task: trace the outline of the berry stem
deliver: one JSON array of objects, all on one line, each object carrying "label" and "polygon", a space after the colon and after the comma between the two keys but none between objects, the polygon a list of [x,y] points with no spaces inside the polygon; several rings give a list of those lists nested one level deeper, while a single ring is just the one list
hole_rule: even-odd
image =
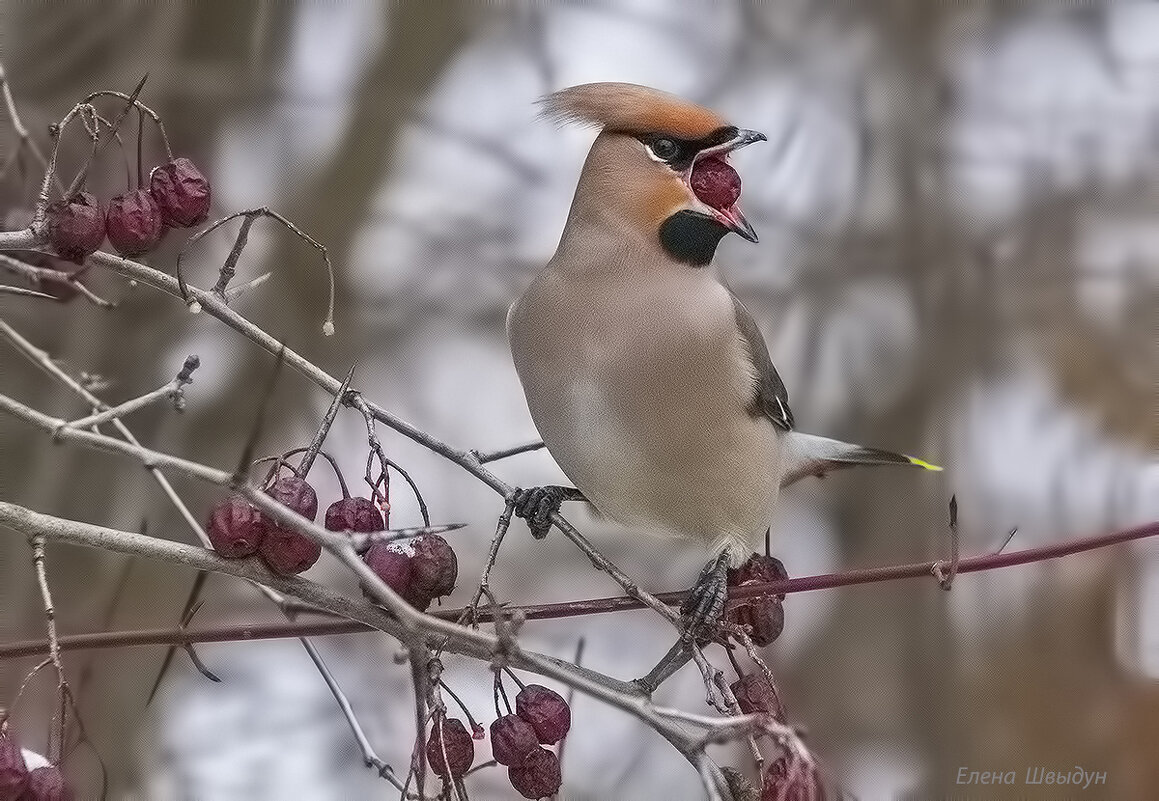
[{"label": "berry stem", "polygon": [[[339,389],[335,394],[319,427],[299,464],[297,472],[300,477],[305,478],[322,446],[340,408],[345,400],[352,381],[356,366],[352,365]],[[242,226],[243,230],[248,230],[248,224],[252,223],[252,218],[248,217]],[[343,497],[346,498],[350,495],[343,481]]]},{"label": "berry stem", "polygon": [[[82,189],[87,178],[88,172],[93,162],[111,136],[102,139],[99,135],[94,137],[94,146],[89,158],[83,166],[66,192],[65,197],[71,197]],[[111,124],[110,135],[116,135],[122,122],[128,113],[133,107],[148,78],[148,72],[140,80],[130,96],[126,99],[126,103]]]}]

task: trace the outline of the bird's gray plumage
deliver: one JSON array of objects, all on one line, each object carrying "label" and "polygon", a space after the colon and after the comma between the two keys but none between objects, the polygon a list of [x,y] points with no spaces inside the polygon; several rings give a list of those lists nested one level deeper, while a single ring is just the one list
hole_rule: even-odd
[{"label": "bird's gray plumage", "polygon": [[752,405],[752,413],[763,415],[783,430],[790,431],[794,428],[794,420],[789,404],[788,392],[772,361],[766,344],[754,319],[738,298],[734,295],[733,300],[737,325],[740,333],[747,344],[748,355],[755,373],[755,384]]}]

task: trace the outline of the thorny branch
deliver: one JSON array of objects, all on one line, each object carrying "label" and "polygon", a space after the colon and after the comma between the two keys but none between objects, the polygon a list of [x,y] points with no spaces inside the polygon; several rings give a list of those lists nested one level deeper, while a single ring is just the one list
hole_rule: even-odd
[{"label": "thorny branch", "polygon": [[[189,568],[227,574],[268,586],[277,592],[390,635],[423,649],[434,647],[486,661],[502,646],[509,666],[548,677],[636,716],[671,742],[692,763],[697,759],[697,744],[705,734],[690,735],[683,724],[694,724],[705,732],[727,739],[747,735],[739,721],[730,718],[692,717],[657,707],[630,684],[593,670],[522,648],[517,642],[500,643],[498,637],[407,608],[404,613],[412,620],[406,621],[385,603],[386,593],[378,594],[386,610],[366,600],[352,599],[306,579],[273,574],[258,559],[226,560],[207,549],[43,514],[6,502],[0,502],[0,526],[30,536],[42,535],[48,540],[140,556]],[[73,431],[69,435],[79,443],[120,452],[223,485],[230,475],[89,432]],[[248,499],[283,525],[305,535],[318,537],[328,545],[331,534],[289,511],[257,491]],[[768,720],[760,721],[776,736],[796,736]],[[372,573],[361,577],[376,593],[381,591],[371,585],[378,578]],[[5,398],[3,408],[8,409],[12,403]],[[412,635],[408,622],[415,627]]]}]

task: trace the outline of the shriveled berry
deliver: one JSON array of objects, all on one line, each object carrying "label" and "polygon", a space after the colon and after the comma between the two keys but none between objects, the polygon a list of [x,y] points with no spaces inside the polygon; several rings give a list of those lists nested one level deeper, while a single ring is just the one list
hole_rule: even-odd
[{"label": "shriveled berry", "polygon": [[469,770],[474,760],[474,742],[472,736],[460,720],[453,718],[437,718],[426,745],[426,753],[428,762],[435,773],[444,778],[460,778]]},{"label": "shriveled berry", "polygon": [[81,264],[88,255],[98,250],[104,240],[106,232],[105,219],[98,200],[89,192],[80,192],[70,197],[53,202],[46,209],[47,238],[61,258]]},{"label": "shriveled berry", "polygon": [[412,563],[411,556],[396,545],[379,542],[372,544],[362,558],[370,568],[383,582],[406,600],[411,601],[412,591],[411,585]]},{"label": "shriveled berry", "polygon": [[729,609],[726,616],[729,622],[748,627],[750,637],[755,645],[762,647],[769,645],[779,637],[784,627],[784,609],[781,601],[776,596],[761,596],[742,600]]},{"label": "shriveled berry", "polygon": [[448,594],[454,589],[457,578],[457,558],[454,551],[444,538],[438,535],[427,535],[415,539],[413,546],[412,570],[411,583],[414,591],[435,599]]},{"label": "shriveled berry", "polygon": [[771,763],[762,780],[761,801],[825,801],[826,796],[823,783],[815,766],[805,763],[800,757],[783,755]]},{"label": "shriveled berry", "polygon": [[341,498],[329,506],[325,514],[325,528],[337,532],[348,531],[360,533],[382,532],[385,528],[382,514],[372,500],[359,497]]},{"label": "shriveled berry", "polygon": [[[306,536],[280,526],[263,514],[267,528],[259,547],[260,554],[269,567],[276,572],[287,575],[298,574],[313,566],[321,556],[321,545]],[[267,494],[280,503],[311,521],[315,519],[317,512],[317,498],[315,490],[308,482],[297,476],[288,476],[279,479],[266,490]]]},{"label": "shriveled berry", "polygon": [[742,712],[746,714],[762,713],[769,715],[779,722],[786,723],[785,713],[776,690],[766,677],[763,672],[755,672],[744,676],[730,685],[732,691],[736,698]]},{"label": "shriveled berry", "polygon": [[0,733],[0,801],[16,801],[26,789],[29,775],[23,755],[19,746],[13,737],[6,733]]},{"label": "shriveled berry", "polygon": [[112,198],[109,202],[105,220],[108,238],[114,249],[123,256],[136,256],[150,251],[159,243],[162,232],[162,213],[156,201],[148,190],[137,189]]},{"label": "shriveled berry", "polygon": [[224,558],[242,558],[256,553],[266,533],[267,522],[265,517],[241,495],[235,494],[217,503],[212,509],[206,531],[215,550]]},{"label": "shriveled berry", "polygon": [[529,753],[521,764],[510,767],[508,773],[511,784],[525,799],[538,799],[551,796],[558,792],[562,784],[560,763],[556,754],[539,746]]},{"label": "shriveled berry", "polygon": [[716,209],[726,209],[734,204],[740,196],[741,182],[739,175],[727,162],[712,155],[696,160],[690,179],[690,186],[697,198],[706,204]]},{"label": "shriveled berry", "polygon": [[[746,583],[767,582],[788,579],[788,574],[783,564],[778,558],[754,553],[744,564],[737,568],[729,568],[728,573],[728,586],[739,586]],[[783,593],[778,593],[777,598],[784,600],[785,596]]]},{"label": "shriveled berry", "polygon": [[511,714],[499,718],[490,725],[492,752],[494,758],[500,765],[513,766],[520,765],[531,752],[539,747],[539,742],[535,731],[530,724],[517,715]]},{"label": "shriveled berry", "polygon": [[165,224],[171,227],[189,227],[207,220],[211,198],[210,183],[188,158],[179,157],[153,169],[150,175],[150,192],[160,208]]},{"label": "shriveled berry", "polygon": [[20,801],[71,801],[73,794],[70,789],[66,786],[63,775],[58,767],[51,765],[33,769],[29,775],[27,790]]},{"label": "shriveled berry", "polygon": [[553,690],[538,684],[528,684],[516,695],[516,714],[533,727],[540,743],[550,745],[559,742],[569,730],[571,721],[571,711],[565,699]]},{"label": "shriveled berry", "polygon": [[259,547],[260,556],[273,571],[285,575],[296,575],[312,567],[320,558],[322,549],[320,544],[301,534],[274,525],[268,529]]},{"label": "shriveled berry", "polygon": [[316,518],[318,503],[316,492],[306,480],[297,476],[292,475],[277,479],[266,491],[270,497],[302,516],[312,521]]}]

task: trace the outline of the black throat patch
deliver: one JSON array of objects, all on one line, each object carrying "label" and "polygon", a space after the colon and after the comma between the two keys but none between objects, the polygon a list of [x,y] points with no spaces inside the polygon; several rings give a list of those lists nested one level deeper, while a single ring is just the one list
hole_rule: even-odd
[{"label": "black throat patch", "polygon": [[708,215],[689,209],[684,209],[668,217],[661,225],[659,231],[659,239],[663,248],[670,256],[678,261],[698,267],[705,266],[711,262],[720,241],[730,230],[724,225]]}]

